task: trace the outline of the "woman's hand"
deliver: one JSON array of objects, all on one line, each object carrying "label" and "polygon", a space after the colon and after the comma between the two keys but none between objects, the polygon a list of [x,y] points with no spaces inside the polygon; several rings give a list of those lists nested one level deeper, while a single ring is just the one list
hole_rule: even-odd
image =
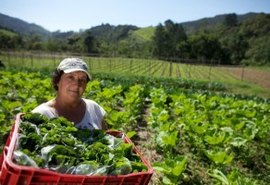
[{"label": "woman's hand", "polygon": [[102,128],[102,130],[107,130],[108,128],[108,126],[105,120],[102,120],[101,126]]}]

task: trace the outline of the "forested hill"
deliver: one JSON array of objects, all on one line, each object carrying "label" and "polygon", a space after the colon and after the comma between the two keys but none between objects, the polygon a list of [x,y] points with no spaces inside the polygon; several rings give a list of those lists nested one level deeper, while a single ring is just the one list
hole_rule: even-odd
[{"label": "forested hill", "polygon": [[136,26],[130,25],[121,25],[115,26],[108,24],[102,24],[102,25],[94,27],[93,26],[90,30],[93,36],[99,39],[110,41],[116,41],[127,38],[128,36],[129,31],[136,30],[140,29]]},{"label": "forested hill", "polygon": [[0,13],[0,28],[3,28],[11,30],[20,34],[28,35],[33,34],[44,36],[44,37],[49,35],[50,33],[51,32],[42,27],[33,23],[29,23],[17,18],[14,18]]},{"label": "forested hill", "polygon": [[262,13],[249,13],[241,15],[231,13],[208,18],[203,18],[199,20],[189,22],[179,23],[168,20],[163,20],[164,22],[157,25],[142,28],[132,25],[116,25],[104,24],[75,32],[74,31],[64,32],[59,31],[51,32],[35,24],[30,24],[24,21],[1,14],[0,15],[0,49],[7,50],[39,50],[53,52],[67,52],[106,55],[110,56],[141,57],[152,57],[169,60],[180,61],[183,59],[190,59],[200,61],[215,61],[221,64],[231,64],[235,65],[239,64],[254,65],[270,65],[270,14]]},{"label": "forested hill", "polygon": [[[29,23],[20,19],[11,17],[0,13],[0,28],[8,29],[20,34],[24,35],[28,35],[33,34],[40,35],[44,37],[51,35],[56,35],[60,37],[61,34],[70,36],[74,33],[71,31],[67,33],[55,32],[52,33],[41,26],[33,23]],[[110,40],[118,40],[128,36],[127,33],[131,30],[136,30],[141,29],[134,25],[115,25],[115,26],[108,24],[103,24],[90,28],[92,35],[101,39]],[[222,15],[218,15],[214,17],[204,18],[198,20],[186,22],[181,23],[185,29],[186,33],[190,33],[198,30],[204,28],[209,28],[214,27],[225,20],[226,14]],[[241,15],[236,15],[239,22],[256,17],[259,13],[249,13]],[[162,22],[166,20],[161,20]]]},{"label": "forested hill", "polygon": [[[228,14],[221,14],[223,15],[218,15],[214,17],[203,18],[198,20],[186,22],[181,23],[187,34],[195,32],[202,29],[210,29],[215,27],[218,26],[223,23],[225,19]],[[241,15],[237,15],[237,19],[239,23],[241,23],[247,20],[249,20],[254,18],[259,14],[257,13],[251,13],[253,12]]]}]

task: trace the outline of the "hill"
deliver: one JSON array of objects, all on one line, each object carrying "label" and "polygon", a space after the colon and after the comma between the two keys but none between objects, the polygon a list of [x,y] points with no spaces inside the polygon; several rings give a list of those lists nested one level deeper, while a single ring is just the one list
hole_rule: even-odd
[{"label": "hill", "polygon": [[135,31],[133,31],[131,35],[135,38],[139,39],[137,40],[151,41],[155,31],[155,27],[151,26],[149,27],[141,28]]},{"label": "hill", "polygon": [[50,31],[47,30],[41,26],[38,25],[33,23],[29,23],[17,18],[14,18],[0,13],[0,27],[8,29],[18,33],[22,35],[29,35],[33,34],[40,35],[44,37],[50,35]]},{"label": "hill", "polygon": [[[136,26],[132,25],[118,25],[116,26],[108,24],[103,24],[88,29],[92,32],[93,36],[103,40],[110,41],[114,41],[126,38],[130,35],[128,33],[140,39],[147,41],[152,38],[154,33],[155,27],[150,27],[140,28]],[[40,35],[46,38],[46,37],[50,35],[57,38],[66,38],[75,32],[51,32],[40,26],[36,24],[26,22],[20,19],[11,17],[0,13],[0,28],[4,28],[18,33],[24,35],[28,35],[35,34]],[[180,23],[182,24],[187,34],[189,34],[201,29],[210,29],[217,26],[223,22],[227,14],[219,15],[214,17],[204,18],[198,20]],[[248,13],[241,15],[237,15],[237,18],[240,23],[246,20],[256,17],[259,13]]]},{"label": "hill", "polygon": [[[164,20],[164,24],[160,23],[160,25],[141,28],[133,25],[116,25],[104,24],[97,26],[78,32],[62,32],[58,31],[54,32],[50,32],[42,27],[35,24],[31,24],[19,19],[0,14],[0,28],[18,34],[15,38],[14,34],[3,31],[0,34],[0,48],[5,49],[42,50],[53,52],[71,52],[99,54],[130,57],[154,57],[163,56],[160,58],[185,58],[215,60],[221,61],[222,64],[231,64],[264,65],[270,63],[270,58],[269,54],[270,48],[270,14],[260,13],[251,13],[240,15],[234,13],[219,15],[188,22],[179,23],[175,23],[169,20]],[[159,47],[157,50],[157,44],[153,38],[156,28],[159,26],[163,27],[167,21],[171,22],[171,25],[182,25],[184,31],[187,39],[185,40],[177,39],[177,37],[171,37],[174,33],[169,38],[166,28],[162,38],[159,34]],[[175,43],[164,39],[171,38]],[[7,47],[8,42],[14,43]]]},{"label": "hill", "polygon": [[108,24],[102,24],[102,25],[90,28],[89,30],[91,31],[92,35],[98,39],[105,40],[109,42],[112,42],[119,41],[119,40],[127,38],[130,31],[138,30],[139,28],[135,26],[131,25],[121,25],[115,26]]},{"label": "hill", "polygon": [[[193,21],[185,22],[180,23],[183,27],[186,33],[188,34],[192,34],[200,30],[212,30],[221,25],[224,21],[227,14],[221,14],[223,15],[218,15],[214,17],[204,18],[197,20]],[[146,28],[141,28],[132,34],[139,35],[139,37],[145,39],[145,41],[149,41],[149,39],[153,37],[155,31],[155,27],[144,27]],[[256,17],[260,13],[251,13],[253,12],[241,15],[237,15],[237,19],[239,23],[242,23],[248,20],[251,20]]]},{"label": "hill", "polygon": [[[181,23],[187,34],[190,34],[195,32],[201,29],[205,29],[205,30],[214,28],[220,25],[224,22],[225,18],[228,14],[221,14],[223,15],[218,15],[214,17],[204,18],[198,20],[186,22]],[[251,13],[253,12],[241,15],[237,15],[237,19],[239,23],[241,23],[247,20],[249,20],[254,18],[259,14],[257,13]]]}]

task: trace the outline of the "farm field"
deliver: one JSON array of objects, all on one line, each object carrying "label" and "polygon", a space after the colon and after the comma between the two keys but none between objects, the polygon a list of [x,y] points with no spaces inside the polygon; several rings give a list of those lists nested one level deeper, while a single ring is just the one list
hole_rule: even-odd
[{"label": "farm field", "polygon": [[[168,62],[159,60],[147,59],[121,58],[88,57],[84,56],[77,56],[84,59],[88,64],[92,73],[105,73],[127,75],[134,75],[152,77],[164,77],[180,79],[195,80],[214,82],[218,82],[222,83],[233,93],[258,96],[266,98],[270,98],[270,67],[262,68],[243,67],[235,66],[237,67],[214,65],[216,66],[208,65],[200,65]],[[44,55],[17,53],[8,54],[3,52],[0,56],[3,63],[9,68],[15,68],[19,69],[26,68],[35,70],[45,68],[49,70],[54,69],[57,65],[66,55]]]},{"label": "farm field", "polygon": [[[150,184],[236,184],[242,185],[253,184],[265,185],[270,183],[270,142],[269,137],[270,127],[269,123],[270,117],[270,101],[259,97],[237,95],[227,92],[226,87],[219,83],[171,78],[140,77],[102,73],[93,73],[94,80],[89,82],[84,97],[93,99],[102,105],[108,114],[107,121],[111,129],[119,130],[125,132],[138,147],[142,154],[154,167],[155,171]],[[50,76],[48,70],[24,70],[0,70],[0,122],[2,147],[12,126],[15,115],[20,112],[29,112],[37,105],[54,97],[54,92],[50,83]]]}]

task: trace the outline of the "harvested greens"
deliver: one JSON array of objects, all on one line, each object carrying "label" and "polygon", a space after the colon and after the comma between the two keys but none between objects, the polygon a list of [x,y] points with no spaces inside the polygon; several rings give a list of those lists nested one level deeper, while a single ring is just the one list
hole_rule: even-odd
[{"label": "harvested greens", "polygon": [[81,130],[76,128],[73,123],[62,117],[52,119],[48,119],[42,115],[37,113],[27,113],[22,116],[19,130],[16,150],[14,152],[14,162],[20,165],[49,169],[57,172],[70,174],[87,175],[123,175],[136,172],[147,171],[147,168],[141,160],[139,156],[133,151],[133,145],[130,143],[125,143],[122,137],[114,136],[102,130]]}]

